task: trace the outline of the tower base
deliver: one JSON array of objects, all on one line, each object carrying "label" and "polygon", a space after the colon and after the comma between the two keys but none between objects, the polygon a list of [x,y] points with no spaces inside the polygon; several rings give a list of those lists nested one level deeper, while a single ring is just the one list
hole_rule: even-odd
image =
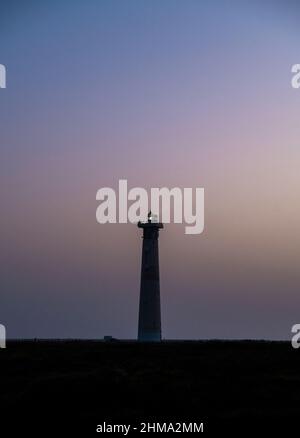
[{"label": "tower base", "polygon": [[143,333],[138,335],[138,341],[143,342],[160,342],[161,340],[161,334],[157,332],[146,332],[144,331]]}]

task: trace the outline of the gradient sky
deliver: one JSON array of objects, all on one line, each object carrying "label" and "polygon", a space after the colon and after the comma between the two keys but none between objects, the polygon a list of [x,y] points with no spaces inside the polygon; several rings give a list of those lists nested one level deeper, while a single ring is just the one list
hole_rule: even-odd
[{"label": "gradient sky", "polygon": [[291,87],[291,66],[300,62],[300,9],[296,1],[197,1],[187,0],[25,1],[3,0],[0,14],[0,62],[7,67],[7,89],[0,91],[0,194],[1,198],[0,301],[0,323],[6,325],[8,337],[63,337],[100,338],[107,334],[122,338],[136,338],[141,248],[141,232],[133,225],[100,225],[96,223],[96,191],[103,186],[117,187],[119,179],[126,178],[130,187],[205,187],[205,232],[198,236],[184,235],[184,225],[168,225],[160,234],[160,251],[163,337],[168,338],[256,338],[289,339],[291,326],[300,322],[300,235],[299,231],[300,215],[300,91]]}]

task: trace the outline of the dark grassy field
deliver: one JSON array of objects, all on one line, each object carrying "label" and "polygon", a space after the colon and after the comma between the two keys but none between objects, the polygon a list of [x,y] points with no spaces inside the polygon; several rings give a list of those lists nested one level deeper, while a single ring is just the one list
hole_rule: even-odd
[{"label": "dark grassy field", "polygon": [[232,433],[239,430],[241,434],[251,429],[258,434],[260,429],[285,430],[298,427],[300,407],[300,351],[292,349],[290,342],[223,342],[219,341],[199,342],[164,342],[160,344],[142,344],[131,342],[59,341],[14,342],[10,341],[5,350],[0,350],[1,389],[0,402],[2,427],[8,426],[17,431],[52,430],[54,436],[64,429],[70,433],[81,430],[84,437],[95,433],[96,425],[104,422],[138,424],[142,421],[169,421],[204,422],[204,432],[208,433],[217,430]]}]

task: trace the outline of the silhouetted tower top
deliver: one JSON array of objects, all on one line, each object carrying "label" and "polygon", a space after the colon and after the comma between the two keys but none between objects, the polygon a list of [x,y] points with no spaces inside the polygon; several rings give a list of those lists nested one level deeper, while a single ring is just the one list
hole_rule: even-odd
[{"label": "silhouetted tower top", "polygon": [[147,236],[148,234],[150,235],[155,229],[159,229],[163,228],[163,224],[161,222],[157,222],[156,219],[156,215],[152,215],[151,210],[148,214],[148,220],[147,222],[143,222],[139,221],[138,223],[138,227],[141,228],[145,229],[144,230],[143,238],[148,238],[145,235],[145,230],[154,230],[152,231],[146,232]]}]

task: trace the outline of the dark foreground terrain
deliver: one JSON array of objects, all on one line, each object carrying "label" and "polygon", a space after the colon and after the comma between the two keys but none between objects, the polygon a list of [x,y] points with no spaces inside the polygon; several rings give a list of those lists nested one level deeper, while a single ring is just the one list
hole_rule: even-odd
[{"label": "dark foreground terrain", "polygon": [[284,432],[282,436],[288,436],[287,431],[293,428],[297,431],[300,420],[300,351],[292,349],[291,344],[283,342],[166,342],[159,344],[143,344],[123,342],[67,341],[22,341],[8,343],[7,348],[0,350],[1,387],[0,400],[1,428],[9,427],[12,432],[28,432],[41,436],[50,431],[53,436],[60,436],[60,431],[68,431],[68,436],[79,431],[81,436],[95,435],[97,424],[130,424],[139,428],[140,422],[191,422],[204,423],[204,433],[208,434],[217,430],[227,435],[236,431],[242,436],[250,430],[255,437],[263,430]]}]

